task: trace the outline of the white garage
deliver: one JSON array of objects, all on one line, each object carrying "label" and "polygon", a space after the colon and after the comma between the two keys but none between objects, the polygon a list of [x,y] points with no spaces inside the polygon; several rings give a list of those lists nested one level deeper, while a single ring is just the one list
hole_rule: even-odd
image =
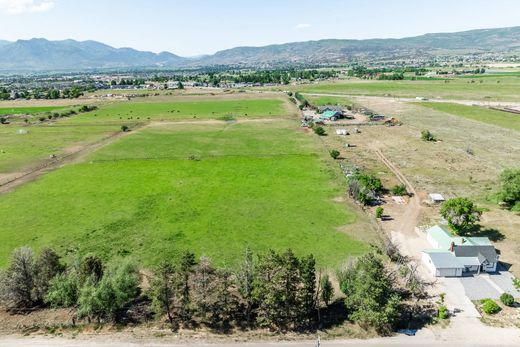
[{"label": "white garage", "polygon": [[460,263],[459,259],[450,252],[435,250],[426,250],[422,252],[422,259],[425,264],[430,271],[433,276],[438,277],[461,277],[464,270],[464,265]]}]

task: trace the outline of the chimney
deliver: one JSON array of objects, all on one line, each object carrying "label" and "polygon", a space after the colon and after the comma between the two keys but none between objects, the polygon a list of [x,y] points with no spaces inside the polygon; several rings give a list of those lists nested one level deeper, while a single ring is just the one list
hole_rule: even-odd
[{"label": "chimney", "polygon": [[454,252],[455,243],[453,242],[451,242],[450,248],[450,252]]}]

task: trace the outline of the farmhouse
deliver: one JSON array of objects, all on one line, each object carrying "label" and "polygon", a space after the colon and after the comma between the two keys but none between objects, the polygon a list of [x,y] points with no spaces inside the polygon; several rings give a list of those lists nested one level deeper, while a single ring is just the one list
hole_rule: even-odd
[{"label": "farmhouse", "polygon": [[342,112],[336,111],[325,111],[324,113],[320,114],[319,119],[322,120],[326,120],[335,121],[343,116]]},{"label": "farmhouse", "polygon": [[320,106],[318,109],[319,113],[323,113],[327,111],[334,111],[338,112],[343,113],[343,109],[339,106],[327,105],[325,106]]},{"label": "farmhouse", "polygon": [[466,273],[475,273],[479,274],[481,271],[490,272],[496,272],[499,258],[496,250],[487,237],[469,237],[453,236],[447,230],[440,226],[435,226],[430,228],[426,232],[428,242],[435,248],[422,251],[422,260],[434,276],[441,277],[459,277]]}]

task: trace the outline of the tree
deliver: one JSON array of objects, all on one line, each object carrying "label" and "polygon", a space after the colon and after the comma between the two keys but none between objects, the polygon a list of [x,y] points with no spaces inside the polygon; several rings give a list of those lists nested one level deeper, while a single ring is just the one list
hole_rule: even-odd
[{"label": "tree", "polygon": [[455,232],[459,234],[474,226],[480,219],[482,212],[471,200],[461,197],[450,199],[441,205],[441,216],[447,220],[449,225]]},{"label": "tree", "polygon": [[166,314],[170,323],[173,327],[174,322],[173,309],[174,311],[175,290],[177,286],[175,268],[173,264],[167,261],[163,261],[154,269],[150,285],[150,290],[151,294],[153,311],[154,311],[156,315],[161,315]]},{"label": "tree", "polygon": [[379,205],[376,209],[375,213],[376,217],[376,218],[381,219],[383,216],[384,212],[384,208],[380,206]]},{"label": "tree", "polygon": [[314,129],[315,134],[317,134],[319,136],[325,136],[326,134],[326,132],[324,128],[320,126],[316,127]]},{"label": "tree", "polygon": [[203,322],[207,319],[207,315],[211,308],[213,299],[212,296],[215,290],[216,279],[216,270],[213,266],[209,257],[201,256],[195,269],[192,281],[194,304]]},{"label": "tree", "polygon": [[53,250],[49,248],[44,248],[40,253],[35,263],[34,293],[37,301],[43,302],[45,297],[46,297],[50,282],[54,277],[64,270],[64,266],[60,262],[60,258],[58,254]]},{"label": "tree", "polygon": [[311,254],[300,260],[300,268],[299,272],[301,277],[302,287],[300,290],[300,297],[302,308],[301,316],[300,321],[307,320],[308,327],[310,327],[314,313],[315,313],[317,301],[316,294],[316,271],[315,266],[316,262],[314,256]]},{"label": "tree", "polygon": [[253,295],[254,291],[255,277],[255,264],[253,260],[253,253],[248,246],[245,251],[244,258],[239,270],[237,274],[237,278],[238,290],[244,302],[244,314],[248,325],[251,324],[252,318],[252,312],[255,305],[254,297]]},{"label": "tree", "polygon": [[186,250],[181,257],[180,265],[178,270],[179,284],[178,288],[180,292],[180,316],[185,322],[191,320],[191,310],[190,306],[191,302],[190,293],[190,279],[196,264],[195,257],[196,256],[192,253]]},{"label": "tree", "polygon": [[117,312],[122,309],[140,294],[139,286],[140,278],[139,270],[136,264],[130,260],[126,259],[124,260],[113,260],[109,265],[101,280],[97,283],[94,276],[90,276],[80,290],[78,301],[78,317],[86,317],[89,319],[95,319],[99,322],[103,319],[108,319],[113,320]]},{"label": "tree", "polygon": [[501,187],[498,195],[501,201],[502,201],[511,209],[515,211],[520,211],[520,168],[516,169],[510,169],[504,170],[500,176]]},{"label": "tree", "polygon": [[121,127],[121,131],[124,132],[128,132],[130,130],[128,126],[126,125],[122,125]]},{"label": "tree", "polygon": [[421,133],[421,139],[424,141],[436,141],[436,139],[434,135],[428,130],[422,130]]},{"label": "tree", "polygon": [[104,266],[102,260],[94,254],[89,254],[83,258],[80,264],[79,271],[79,279],[82,284],[84,282],[91,278],[95,284],[102,279],[104,272]]},{"label": "tree", "polygon": [[184,86],[182,82],[180,81],[178,81],[177,88],[180,89],[184,89]]},{"label": "tree", "polygon": [[32,307],[35,301],[33,296],[35,267],[34,254],[30,248],[26,247],[21,247],[13,251],[9,266],[0,279],[0,299],[5,306],[11,309],[22,309]]},{"label": "tree", "polygon": [[74,307],[77,303],[79,291],[78,277],[76,273],[72,272],[60,273],[51,279],[49,283],[47,293],[44,299],[45,303],[54,308],[65,307]]},{"label": "tree", "polygon": [[239,300],[234,291],[231,273],[227,270],[221,269],[216,271],[215,282],[213,289],[213,294],[211,306],[211,310],[212,314],[211,319],[211,325],[220,329],[227,328],[230,324],[230,323],[236,315],[239,305]]},{"label": "tree", "polygon": [[345,303],[347,308],[350,313],[350,318],[364,328],[373,327],[380,333],[387,333],[391,331],[391,327],[397,317],[400,300],[398,294],[394,292],[392,278],[387,272],[380,257],[372,252],[359,258],[356,263],[344,271],[339,273],[340,287],[342,291],[346,296]]},{"label": "tree", "polygon": [[334,295],[334,289],[328,275],[327,274],[320,277],[320,288],[321,300],[328,306],[331,300]]},{"label": "tree", "polygon": [[340,152],[334,149],[329,152],[331,157],[334,159],[336,159],[340,156]]}]

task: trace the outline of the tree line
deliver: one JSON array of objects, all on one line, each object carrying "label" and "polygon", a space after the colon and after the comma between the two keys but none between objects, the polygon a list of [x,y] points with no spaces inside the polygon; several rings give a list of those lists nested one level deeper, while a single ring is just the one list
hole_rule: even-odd
[{"label": "tree line", "polygon": [[[130,309],[145,301],[156,319],[166,321],[174,331],[181,327],[191,328],[203,325],[219,331],[226,331],[234,327],[247,328],[266,328],[276,331],[307,331],[317,328],[320,323],[320,313],[334,302],[334,290],[330,277],[317,271],[315,258],[311,255],[298,257],[290,249],[283,252],[270,251],[256,256],[248,247],[239,266],[234,270],[215,266],[210,258],[203,256],[197,259],[193,253],[187,251],[174,259],[167,259],[145,272],[135,261],[128,258],[115,258],[107,262],[92,254],[81,257],[74,257],[66,263],[53,249],[43,249],[37,256],[28,246],[13,250],[8,267],[0,273],[0,303],[10,310],[22,312],[41,308],[70,308],[74,310],[73,323],[78,319],[103,323],[115,322]],[[374,328],[381,333],[389,333],[396,322],[401,299],[381,256],[374,251],[360,258],[336,274],[341,290],[344,295],[345,319],[349,319],[365,328]]]}]

